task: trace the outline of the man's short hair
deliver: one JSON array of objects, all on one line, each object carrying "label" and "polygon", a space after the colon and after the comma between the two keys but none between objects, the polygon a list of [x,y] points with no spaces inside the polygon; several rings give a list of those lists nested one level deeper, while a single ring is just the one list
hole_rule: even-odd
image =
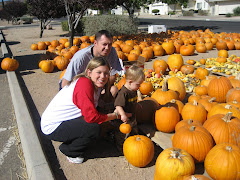
[{"label": "man's short hair", "polygon": [[108,38],[111,39],[113,39],[113,37],[109,31],[105,30],[101,30],[95,34],[95,40],[99,40],[103,34],[104,35]]}]

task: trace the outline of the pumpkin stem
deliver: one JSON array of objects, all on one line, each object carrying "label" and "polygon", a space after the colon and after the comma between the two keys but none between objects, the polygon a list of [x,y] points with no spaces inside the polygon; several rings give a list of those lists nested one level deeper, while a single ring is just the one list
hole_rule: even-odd
[{"label": "pumpkin stem", "polygon": [[142,139],[140,137],[136,137],[136,141],[140,141]]},{"label": "pumpkin stem", "polygon": [[229,110],[230,108],[231,110],[231,105],[227,104],[226,106],[225,104],[225,108]]},{"label": "pumpkin stem", "polygon": [[196,106],[198,105],[197,100],[194,100],[193,105]]},{"label": "pumpkin stem", "polygon": [[216,100],[216,97],[211,97],[213,98],[209,99],[210,104],[211,103]]},{"label": "pumpkin stem", "polygon": [[191,120],[190,118],[188,121],[188,124],[192,124],[193,122],[192,118]]},{"label": "pumpkin stem", "polygon": [[174,103],[176,103],[176,101],[177,100],[173,99],[169,102]]},{"label": "pumpkin stem", "polygon": [[238,103],[236,99],[235,98],[232,102],[233,104],[237,104]]},{"label": "pumpkin stem", "polygon": [[190,131],[195,131],[196,126],[195,128],[195,126],[191,126],[190,129]]},{"label": "pumpkin stem", "polygon": [[230,146],[226,146],[226,150],[228,151],[232,151],[232,147]]},{"label": "pumpkin stem", "polygon": [[199,178],[196,178],[193,174],[191,177],[191,180],[199,180]]},{"label": "pumpkin stem", "polygon": [[183,155],[178,151],[180,150],[169,150],[171,151],[170,158],[170,159],[174,158],[177,159],[175,158],[181,159],[182,156],[185,156]]},{"label": "pumpkin stem", "polygon": [[233,113],[232,112],[228,112],[222,119],[226,122],[231,122],[231,117]]},{"label": "pumpkin stem", "polygon": [[168,91],[168,86],[167,82],[168,84],[167,79],[165,79],[162,86],[162,91],[165,91],[163,92]]}]

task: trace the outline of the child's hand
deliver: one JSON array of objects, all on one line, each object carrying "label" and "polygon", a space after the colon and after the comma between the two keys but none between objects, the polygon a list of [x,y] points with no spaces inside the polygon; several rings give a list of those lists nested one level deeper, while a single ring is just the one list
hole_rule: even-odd
[{"label": "child's hand", "polygon": [[123,115],[122,114],[121,119],[124,123],[127,123],[128,119],[129,118],[125,115]]}]

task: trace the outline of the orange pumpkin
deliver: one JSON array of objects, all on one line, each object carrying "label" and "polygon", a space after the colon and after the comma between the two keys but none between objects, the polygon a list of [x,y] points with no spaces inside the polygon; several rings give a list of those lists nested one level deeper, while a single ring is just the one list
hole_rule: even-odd
[{"label": "orange pumpkin", "polygon": [[200,121],[191,119],[185,119],[187,120],[182,120],[177,123],[175,127],[175,132],[182,127],[189,127],[190,128],[192,126],[202,126],[202,123]]},{"label": "orange pumpkin", "polygon": [[214,146],[214,142],[212,137],[211,135],[204,127],[200,126],[193,126],[189,127],[183,126],[176,131],[174,136],[173,137],[172,141],[173,147],[179,148],[184,150],[191,154],[194,159],[195,162],[198,163],[203,162],[208,153],[212,148]]},{"label": "orange pumpkin", "polygon": [[123,78],[118,82],[117,87],[119,91],[126,82],[126,78],[125,77]]},{"label": "orange pumpkin", "polygon": [[190,44],[184,44],[186,45],[182,45],[180,48],[180,54],[184,56],[190,56],[194,54],[195,50],[194,46]]},{"label": "orange pumpkin", "polygon": [[178,99],[182,101],[183,101],[186,95],[186,91],[184,83],[180,78],[176,77],[171,77],[167,79],[168,87],[168,89],[175,91],[179,97],[180,98],[172,98],[174,99]]},{"label": "orange pumpkin", "polygon": [[203,124],[206,121],[207,117],[207,112],[205,108],[201,104],[197,103],[198,102],[194,100],[194,102],[193,103],[189,103],[185,104],[182,110],[182,116],[183,120],[190,119],[192,119],[197,120]]},{"label": "orange pumpkin", "polygon": [[129,137],[124,141],[123,148],[123,153],[125,157],[129,163],[136,167],[144,167],[149,164],[152,160],[154,156],[154,145],[152,141],[147,137],[142,135],[135,135]]},{"label": "orange pumpkin", "polygon": [[140,85],[139,89],[141,93],[141,94],[146,95],[150,95],[150,94],[153,90],[153,86],[151,82],[147,81],[145,81]]},{"label": "orange pumpkin", "polygon": [[56,63],[56,65],[59,70],[63,70],[66,69],[69,63],[69,59],[66,58],[62,56],[58,56],[54,58],[54,59]]},{"label": "orange pumpkin", "polygon": [[192,74],[194,72],[195,68],[193,66],[189,65],[183,65],[180,70],[183,74]]},{"label": "orange pumpkin", "polygon": [[183,63],[183,59],[181,55],[179,54],[173,54],[169,56],[167,62],[168,65],[170,70],[175,69],[180,70],[181,66],[182,68]]},{"label": "orange pumpkin", "polygon": [[41,66],[40,66],[42,71],[46,73],[50,73],[53,72],[54,68],[54,66],[52,62],[50,61],[52,60],[44,60],[42,61],[41,62]]},{"label": "orange pumpkin", "polygon": [[38,50],[45,50],[47,47],[48,46],[44,43],[46,42],[40,41],[38,43]]},{"label": "orange pumpkin", "polygon": [[34,50],[38,50],[38,44],[31,44],[31,49]]},{"label": "orange pumpkin", "polygon": [[172,107],[173,106],[169,106],[167,107],[162,107],[158,110],[156,110],[155,117],[155,123],[157,130],[168,133],[173,132],[177,123],[180,121],[180,115],[176,108]]},{"label": "orange pumpkin", "polygon": [[170,55],[174,53],[175,51],[175,47],[173,43],[171,42],[164,42],[163,41],[162,46],[165,51],[167,55]]},{"label": "orange pumpkin", "polygon": [[167,80],[165,80],[163,84],[162,89],[158,89],[150,96],[154,99],[161,105],[165,105],[165,104],[173,99],[179,99],[179,98],[177,94],[174,90],[168,89],[167,84]]},{"label": "orange pumpkin", "polygon": [[234,114],[232,115],[240,119],[240,112],[238,108],[229,104],[223,103],[219,103],[221,104],[217,104],[212,107],[208,113],[207,118],[207,119],[216,114],[224,114],[224,115],[228,113],[228,112],[232,112]]},{"label": "orange pumpkin", "polygon": [[7,57],[3,59],[1,63],[1,68],[4,70],[9,71],[13,71],[17,70],[19,66],[19,62],[15,59]]},{"label": "orange pumpkin", "polygon": [[208,87],[208,95],[212,97],[216,97],[216,101],[220,103],[226,102],[226,95],[227,93],[232,87],[231,83],[229,79],[225,77],[219,77],[221,78],[212,79],[209,84]]},{"label": "orange pumpkin", "polygon": [[210,75],[209,74],[209,71],[207,69],[200,67],[198,68],[197,69],[195,75],[195,76],[197,79],[201,79],[202,80],[206,78],[206,76]]},{"label": "orange pumpkin", "polygon": [[[238,146],[227,143],[221,143],[223,144],[218,144],[211,149],[207,155],[204,164],[206,171],[211,178],[216,179],[230,179],[235,180],[240,179],[240,174],[236,172],[240,172],[240,149]],[[220,163],[223,162],[225,163]]]},{"label": "orange pumpkin", "polygon": [[129,134],[130,133],[132,129],[130,124],[124,123],[122,123],[119,127],[120,132],[122,132],[124,134]]},{"label": "orange pumpkin", "polygon": [[226,95],[226,102],[228,102],[235,101],[240,102],[240,88],[238,87],[234,88],[233,88],[228,91]]},{"label": "orange pumpkin", "polygon": [[195,170],[195,166],[194,161],[192,157],[189,153],[184,150],[177,148],[167,148],[162,151],[159,155],[156,161],[155,166],[155,171],[154,180],[176,179],[181,179],[185,176],[193,174]]},{"label": "orange pumpkin", "polygon": [[218,57],[223,57],[228,58],[228,51],[226,50],[219,50],[218,55]]}]

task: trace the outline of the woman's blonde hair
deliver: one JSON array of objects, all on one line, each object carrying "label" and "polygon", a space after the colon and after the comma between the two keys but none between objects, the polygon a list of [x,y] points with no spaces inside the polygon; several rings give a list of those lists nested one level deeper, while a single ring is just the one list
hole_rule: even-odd
[{"label": "woman's blonde hair", "polygon": [[129,67],[126,71],[125,76],[126,80],[133,80],[131,81],[143,80],[145,79],[145,75],[142,68],[139,67],[135,65],[133,65]]},{"label": "woman's blonde hair", "polygon": [[[81,77],[86,77],[90,79],[87,74],[87,70],[93,71],[94,69],[99,67],[102,66],[107,66],[109,70],[109,73],[111,68],[111,67],[107,60],[103,57],[95,57],[91,59],[88,64],[84,72],[75,76],[71,82],[75,81],[76,80]],[[109,78],[106,84],[104,89],[106,89],[104,90],[110,89],[110,85]],[[107,90],[106,92],[108,92]]]}]

